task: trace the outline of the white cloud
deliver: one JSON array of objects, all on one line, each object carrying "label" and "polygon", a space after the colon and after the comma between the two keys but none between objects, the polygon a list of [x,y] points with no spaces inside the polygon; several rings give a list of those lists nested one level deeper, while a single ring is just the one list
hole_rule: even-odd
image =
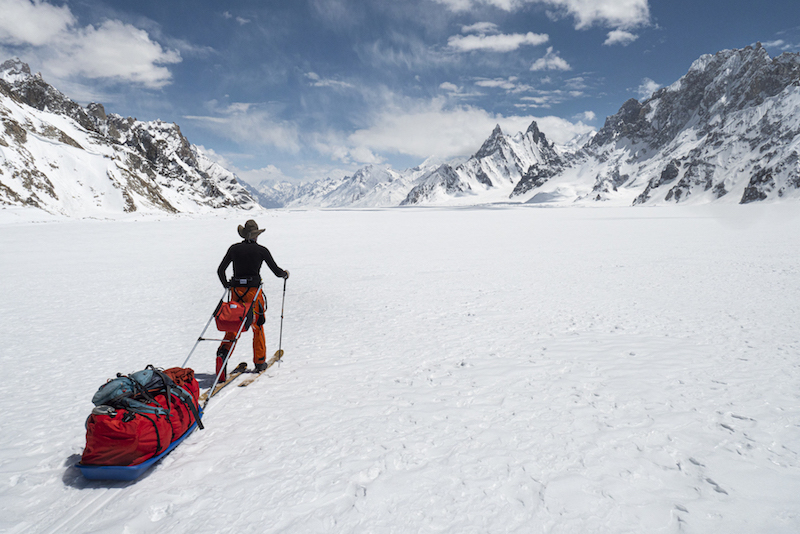
[{"label": "white cloud", "polygon": [[613,30],[608,33],[606,41],[604,41],[603,45],[609,46],[618,44],[624,46],[626,46],[631,43],[638,39],[639,36],[624,30]]},{"label": "white cloud", "polygon": [[166,65],[181,62],[180,52],[165,49],[151,38],[146,31],[116,20],[107,20],[97,27],[90,25],[81,28],[67,5],[57,7],[41,0],[0,0],[0,45],[17,46],[19,55],[36,57],[42,65],[42,72],[57,79],[68,79],[76,75],[92,78],[135,83],[152,88],[159,88],[171,82],[171,74]]},{"label": "white cloud", "polygon": [[596,120],[596,114],[592,111],[586,111],[581,113],[574,116],[573,119],[581,121],[591,122]]},{"label": "white cloud", "polygon": [[620,29],[627,29],[649,24],[650,20],[649,0],[644,0],[435,0],[455,12],[464,12],[478,9],[483,6],[492,6],[505,11],[512,12],[517,10],[527,4],[542,4],[553,9],[552,14],[559,17],[568,16],[574,18],[576,29],[584,29],[596,25]]},{"label": "white cloud", "polygon": [[181,62],[180,54],[174,51],[165,50],[157,43],[150,40],[148,34],[144,31],[118,21],[108,20],[97,28],[90,26],[79,29],[61,41],[61,45],[51,58],[44,61],[44,68],[59,78],[65,78],[73,74],[79,74],[91,78],[106,78],[137,83],[153,88],[160,88],[171,81],[171,72],[163,65]]},{"label": "white cloud", "polygon": [[523,0],[434,0],[448,7],[451,11],[458,12],[470,11],[478,5],[490,5],[506,11],[512,11],[522,4]]},{"label": "white cloud", "polygon": [[[795,44],[787,42],[781,39],[779,39],[772,41],[762,42],[762,47],[776,49],[783,51],[796,50],[800,48],[800,44]],[[755,44],[753,42],[753,47]]]},{"label": "white cloud", "polygon": [[430,157],[446,159],[474,154],[498,123],[506,134],[525,131],[534,118],[547,136],[559,143],[566,142],[578,133],[584,133],[593,129],[580,123],[574,124],[566,120],[555,117],[536,118],[532,116],[501,116],[472,106],[446,107],[444,98],[425,102],[405,103],[405,110],[398,107],[387,108],[373,118],[371,126],[355,132],[348,137],[348,143],[353,146],[364,146],[374,152],[387,154],[391,153],[408,155],[422,159]]},{"label": "white cloud", "polygon": [[14,45],[23,45],[42,46],[50,43],[76,22],[68,6],[57,7],[44,2],[24,0],[0,0],[0,41]]},{"label": "white cloud", "polygon": [[184,116],[185,119],[194,121],[221,136],[245,145],[256,146],[268,146],[292,153],[300,152],[300,143],[298,129],[295,124],[278,119],[268,108],[261,105],[246,103],[235,103],[225,107],[219,107],[215,101],[208,104],[213,114],[206,116]]},{"label": "white cloud", "polygon": [[508,90],[514,90],[517,86],[516,82],[517,78],[515,77],[511,77],[507,79],[498,78],[500,79],[489,79],[479,80],[475,82],[475,84],[482,87],[495,88],[500,88]]},{"label": "white cloud", "polygon": [[655,91],[661,87],[661,85],[649,78],[644,78],[639,86],[636,91],[642,100],[650,97]]},{"label": "white cloud", "polygon": [[460,87],[452,83],[448,82],[443,82],[445,83],[440,84],[439,88],[445,91],[452,93],[458,93],[462,90],[461,89]]},{"label": "white cloud", "polygon": [[238,178],[252,185],[256,186],[264,182],[291,182],[295,181],[293,177],[287,175],[280,169],[272,164],[265,167],[257,169],[240,169],[235,166],[231,166],[225,167],[237,175]]},{"label": "white cloud", "polygon": [[497,52],[508,52],[513,51],[524,45],[529,45],[533,46],[545,43],[549,40],[548,34],[537,34],[529,32],[526,34],[521,34],[475,35],[476,34],[451,36],[448,40],[448,46],[457,50],[465,52],[477,50],[485,50]]},{"label": "white cloud", "polygon": [[546,136],[549,140],[558,144],[565,144],[577,136],[592,132],[596,129],[581,122],[574,123],[562,118],[553,116],[547,116],[545,117],[539,117],[535,119],[540,129]]},{"label": "white cloud", "polygon": [[648,24],[650,20],[649,4],[647,0],[531,0],[535,2],[548,4],[567,13],[575,19],[576,29],[584,29],[596,25],[617,28],[631,28]]},{"label": "white cloud", "polygon": [[508,78],[482,79],[475,81],[476,86],[490,88],[497,88],[505,90],[508,93],[517,93],[529,91],[533,89],[530,85],[519,83],[518,77],[513,76]]},{"label": "white cloud", "polygon": [[531,71],[554,70],[560,70],[564,71],[571,70],[570,65],[563,59],[559,56],[557,52],[553,52],[553,47],[548,47],[545,56],[536,60],[530,68]]}]

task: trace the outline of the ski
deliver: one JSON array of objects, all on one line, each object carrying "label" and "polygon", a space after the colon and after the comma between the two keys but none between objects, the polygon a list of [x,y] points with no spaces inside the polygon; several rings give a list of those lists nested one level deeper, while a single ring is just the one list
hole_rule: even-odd
[{"label": "ski", "polygon": [[202,393],[199,398],[200,401],[204,401],[209,398],[212,397],[225,387],[230,384],[240,375],[246,372],[247,368],[246,362],[241,362],[232,372],[227,375],[227,379],[223,382],[217,384],[213,391],[209,394],[208,390]]},{"label": "ski", "polygon": [[283,350],[278,350],[271,359],[267,361],[267,367],[263,370],[257,373],[253,376],[246,378],[240,383],[239,383],[238,387],[245,387],[251,384],[258,379],[258,377],[265,373],[267,370],[277,362],[280,361],[283,355]]}]

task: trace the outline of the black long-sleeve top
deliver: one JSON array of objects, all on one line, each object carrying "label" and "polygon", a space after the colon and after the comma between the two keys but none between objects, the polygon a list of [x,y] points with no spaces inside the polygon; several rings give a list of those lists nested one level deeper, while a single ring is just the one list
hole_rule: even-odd
[{"label": "black long-sleeve top", "polygon": [[286,272],[277,265],[268,249],[260,245],[254,241],[249,241],[245,241],[231,245],[218,268],[218,276],[223,285],[227,285],[225,274],[228,265],[233,264],[233,278],[255,277],[260,283],[260,268],[263,261],[277,277],[286,277]]}]

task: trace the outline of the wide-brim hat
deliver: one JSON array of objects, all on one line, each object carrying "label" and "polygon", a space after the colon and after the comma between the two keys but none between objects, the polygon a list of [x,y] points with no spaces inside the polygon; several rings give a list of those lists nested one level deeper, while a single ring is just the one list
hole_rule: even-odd
[{"label": "wide-brim hat", "polygon": [[259,229],[256,221],[252,220],[248,220],[244,226],[240,225],[238,227],[238,232],[240,236],[244,239],[255,239],[259,235],[265,231],[265,229]]}]

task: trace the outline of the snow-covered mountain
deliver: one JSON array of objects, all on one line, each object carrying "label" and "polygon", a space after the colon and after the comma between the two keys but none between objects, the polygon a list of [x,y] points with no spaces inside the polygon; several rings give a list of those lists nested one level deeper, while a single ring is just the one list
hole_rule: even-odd
[{"label": "snow-covered mountain", "polygon": [[603,128],[573,157],[546,168],[532,168],[517,184],[511,197],[535,202],[537,198],[557,198],[567,201],[614,201],[624,204],[704,203],[717,201],[745,203],[768,199],[800,197],[800,55],[787,53],[772,59],[761,44],[738,50],[728,50],[699,58],[682,78],[670,86],[660,89],[642,103],[632,99],[623,104],[618,113],[608,118]]},{"label": "snow-covered mountain", "polygon": [[141,211],[148,212],[197,212],[224,207],[251,209],[259,205],[232,174],[208,158],[201,149],[189,143],[177,125],[158,121],[145,122],[106,113],[102,105],[93,103],[84,108],[45,82],[39,74],[32,74],[28,66],[18,60],[8,60],[0,66],[0,205],[32,206],[54,213],[75,216]]}]

